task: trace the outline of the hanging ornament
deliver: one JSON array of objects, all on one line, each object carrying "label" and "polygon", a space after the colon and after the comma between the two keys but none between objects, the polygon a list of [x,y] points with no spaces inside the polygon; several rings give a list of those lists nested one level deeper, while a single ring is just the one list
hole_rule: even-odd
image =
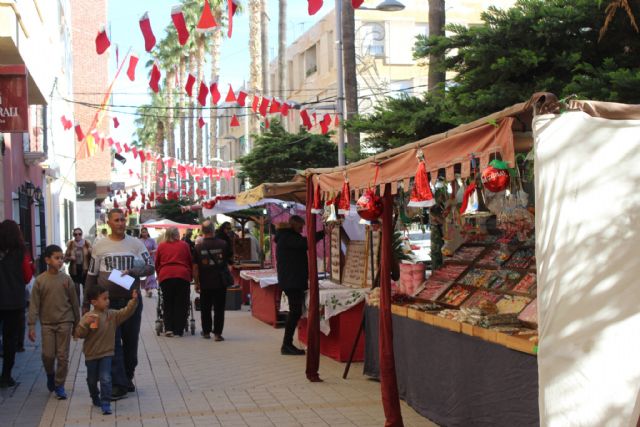
[{"label": "hanging ornament", "polygon": [[356,209],[359,216],[364,219],[368,221],[375,221],[381,216],[383,209],[382,199],[376,194],[374,188],[368,188],[364,193],[358,200],[356,204]]},{"label": "hanging ornament", "polygon": [[509,186],[510,181],[510,177],[506,163],[498,160],[493,160],[487,168],[482,172],[481,179],[484,188],[489,191],[495,193],[503,191]]},{"label": "hanging ornament", "polygon": [[110,47],[111,43],[107,35],[104,26],[99,31],[96,37],[95,41],[96,51],[98,55],[101,55]]},{"label": "hanging ornament", "polygon": [[139,60],[138,56],[132,53],[129,57],[129,63],[128,68],[126,73],[131,82],[135,80],[135,72],[137,64]]},{"label": "hanging ornament", "polygon": [[73,126],[73,124],[71,120],[67,119],[65,115],[62,115],[61,118],[61,122],[65,131],[71,129]]},{"label": "hanging ornament", "polygon": [[205,125],[206,124],[203,118],[200,116],[198,120],[198,124],[199,128],[203,128]]},{"label": "hanging ornament", "polygon": [[85,136],[85,135],[80,125],[81,124],[76,124],[75,127],[75,131],[78,143],[84,140]]},{"label": "hanging ornament", "polygon": [[199,87],[197,99],[201,106],[206,106],[206,102],[209,92],[209,90],[207,86],[204,82],[201,82]]},{"label": "hanging ornament", "polygon": [[364,2],[364,0],[352,0],[352,5],[354,9],[358,9]]},{"label": "hanging ornament", "polygon": [[145,43],[145,50],[150,53],[156,43],[156,39],[153,33],[151,26],[149,17],[148,12],[144,12],[146,13],[140,18],[139,25],[143,34],[144,39]]},{"label": "hanging ornament", "polygon": [[238,6],[236,0],[228,0],[227,4],[228,6],[228,30],[227,34],[230,39],[232,37],[233,27],[233,18],[237,10]]},{"label": "hanging ornament", "polygon": [[196,31],[200,33],[204,33],[211,32],[217,25],[214,17],[211,11],[210,5],[208,0],[204,0],[204,3],[201,15],[196,27]]},{"label": "hanging ornament", "polygon": [[221,97],[221,95],[218,89],[218,84],[219,83],[215,82],[211,84],[210,88],[210,92],[212,100],[212,105],[217,105]]},{"label": "hanging ornament", "polygon": [[193,87],[195,83],[196,79],[193,75],[189,73],[187,77],[187,81],[185,85],[185,90],[188,96],[192,98],[193,91]]},{"label": "hanging ornament", "polygon": [[345,174],[342,190],[338,202],[338,213],[341,215],[349,215],[350,211],[351,199],[349,182]]},{"label": "hanging ornament", "polygon": [[240,125],[239,121],[236,115],[234,114],[232,117],[230,124],[230,127],[239,127]]},{"label": "hanging ornament", "polygon": [[156,63],[154,63],[151,73],[149,84],[149,87],[156,93],[160,92],[159,91],[159,83],[161,76],[160,70],[159,69]]},{"label": "hanging ornament", "polygon": [[300,116],[304,125],[309,131],[313,126],[311,122],[310,117],[307,110],[306,109],[302,109],[300,112]]},{"label": "hanging ornament", "polygon": [[426,165],[421,150],[418,154],[419,165],[416,172],[414,186],[412,190],[410,200],[407,206],[410,207],[414,207],[427,208],[435,205],[435,201],[432,193],[427,174]]},{"label": "hanging ornament", "polygon": [[247,92],[240,90],[238,93],[237,100],[236,100],[238,105],[242,107],[244,107],[246,103]]},{"label": "hanging ornament", "polygon": [[308,14],[310,15],[314,15],[322,8],[323,4],[323,0],[308,0]]},{"label": "hanging ornament", "polygon": [[330,114],[326,113],[321,121],[320,120],[321,132],[324,136],[328,133],[330,124],[331,124],[331,118]]},{"label": "hanging ornament", "polygon": [[181,5],[174,5],[171,10],[171,18],[174,25],[177,31],[179,44],[184,47],[189,37],[189,31],[186,25],[185,19],[183,14]]},{"label": "hanging ornament", "polygon": [[271,100],[269,98],[265,97],[263,97],[261,103],[260,102],[259,112],[262,117],[266,117],[269,105]]},{"label": "hanging ornament", "polygon": [[313,203],[311,211],[314,214],[322,214],[324,210],[322,204],[322,199],[319,182],[317,183],[315,187]]},{"label": "hanging ornament", "polygon": [[235,103],[236,101],[236,97],[231,84],[229,84],[229,89],[227,95],[225,99],[225,102],[230,103]]},{"label": "hanging ornament", "polygon": [[281,104],[274,98],[272,101],[269,111],[270,114],[280,113]]},{"label": "hanging ornament", "polygon": [[282,117],[287,117],[288,115],[290,106],[289,105],[287,102],[284,102],[281,107],[280,113]]}]

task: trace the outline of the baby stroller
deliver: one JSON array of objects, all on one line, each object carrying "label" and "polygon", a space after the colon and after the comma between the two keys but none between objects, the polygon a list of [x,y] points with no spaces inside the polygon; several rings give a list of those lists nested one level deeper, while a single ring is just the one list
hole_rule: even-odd
[{"label": "baby stroller", "polygon": [[[158,290],[157,317],[155,323],[155,327],[157,336],[158,336],[165,331],[164,324],[163,299],[162,289],[159,286]],[[187,315],[184,322],[184,330],[186,334],[190,331],[191,335],[195,335],[196,325],[194,314],[193,305],[189,296]]]}]

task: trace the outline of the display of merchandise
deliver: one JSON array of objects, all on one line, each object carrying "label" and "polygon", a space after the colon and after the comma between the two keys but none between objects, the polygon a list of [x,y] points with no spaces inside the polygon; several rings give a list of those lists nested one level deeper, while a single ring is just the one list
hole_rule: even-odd
[{"label": "display of merchandise", "polygon": [[453,256],[445,258],[445,262],[451,261],[458,262],[472,262],[484,251],[485,247],[469,246],[463,246],[455,252]]},{"label": "display of merchandise", "polygon": [[439,302],[452,306],[456,307],[461,305],[465,300],[472,292],[472,291],[463,287],[459,285],[454,285],[440,298]]},{"label": "display of merchandise", "polygon": [[488,270],[480,269],[473,268],[466,273],[458,282],[458,283],[469,286],[480,287],[484,286],[486,284],[493,272],[492,270]]},{"label": "display of merchandise", "polygon": [[504,266],[511,269],[527,269],[532,262],[535,266],[535,252],[533,248],[522,248],[513,253],[510,259],[506,262]]},{"label": "display of merchandise", "polygon": [[450,286],[449,283],[439,282],[433,281],[427,283],[424,289],[416,297],[423,300],[428,300],[433,301],[438,299],[442,294]]},{"label": "display of merchandise", "polygon": [[531,298],[522,296],[504,295],[504,297],[496,304],[498,308],[500,314],[518,314],[531,302]]},{"label": "display of merchandise", "polygon": [[429,278],[429,282],[434,281],[443,282],[449,284],[451,284],[468,268],[464,265],[449,264],[437,270],[435,270]]},{"label": "display of merchandise", "polygon": [[502,298],[502,295],[497,293],[485,290],[478,290],[470,297],[466,300],[462,306],[462,309],[480,308],[484,304],[488,301],[495,304]]},{"label": "display of merchandise", "polygon": [[488,281],[483,285],[490,289],[508,291],[521,279],[522,275],[516,271],[504,270],[498,270],[493,272]]},{"label": "display of merchandise", "polygon": [[520,281],[512,290],[512,291],[521,293],[534,294],[536,290],[536,273],[527,273]]},{"label": "display of merchandise", "polygon": [[537,326],[538,322],[537,311],[537,298],[528,304],[518,317],[520,321],[531,324]]}]

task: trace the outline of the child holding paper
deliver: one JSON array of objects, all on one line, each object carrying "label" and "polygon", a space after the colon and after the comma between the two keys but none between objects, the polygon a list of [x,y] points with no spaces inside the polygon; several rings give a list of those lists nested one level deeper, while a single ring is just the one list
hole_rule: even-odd
[{"label": "child holding paper", "polygon": [[[111,408],[110,403],[112,394],[111,371],[112,360],[114,353],[116,328],[129,318],[136,311],[138,296],[138,291],[134,289],[131,294],[131,298],[126,306],[119,310],[109,310],[109,293],[105,287],[98,284],[87,290],[87,298],[94,308],[83,316],[76,329],[76,336],[85,339],[83,349],[87,371],[87,381],[93,405],[101,407],[103,415],[111,414]],[[100,391],[97,385],[100,381]]]},{"label": "child holding paper", "polygon": [[70,342],[74,329],[79,321],[79,305],[74,283],[70,276],[60,271],[64,261],[64,255],[62,249],[56,245],[50,245],[45,248],[44,257],[48,270],[37,277],[32,291],[28,317],[29,332],[28,337],[33,342],[36,338],[35,325],[36,319],[40,318],[42,338],[42,360],[47,376],[47,387],[49,391],[54,392],[57,398],[62,400],[67,398],[64,385],[68,370],[68,365]]}]

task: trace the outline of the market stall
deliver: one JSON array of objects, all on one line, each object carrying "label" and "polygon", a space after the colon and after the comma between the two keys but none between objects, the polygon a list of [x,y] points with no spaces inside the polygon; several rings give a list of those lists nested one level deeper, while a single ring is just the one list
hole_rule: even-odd
[{"label": "market stall", "polygon": [[241,287],[244,289],[248,287],[250,292],[251,300],[251,310],[252,316],[276,328],[281,317],[280,313],[280,299],[282,292],[277,285],[277,273],[275,269],[261,269],[259,270],[242,270],[239,274]]}]

